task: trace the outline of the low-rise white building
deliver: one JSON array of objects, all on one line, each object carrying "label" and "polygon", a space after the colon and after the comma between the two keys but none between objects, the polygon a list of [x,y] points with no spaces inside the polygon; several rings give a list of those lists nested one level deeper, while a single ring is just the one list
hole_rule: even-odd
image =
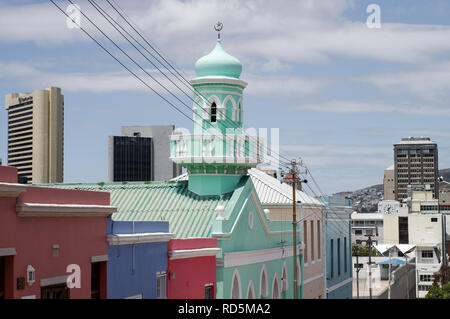
[{"label": "low-rise white building", "polygon": [[[352,243],[359,245],[365,245],[369,235],[373,235],[372,240],[374,245],[379,243],[383,243],[383,232],[384,234],[383,225],[383,214],[377,213],[359,213],[355,212],[351,214],[352,224]],[[378,229],[378,236],[376,230],[376,229]]]},{"label": "low-rise white building", "polygon": [[418,191],[412,190],[409,197],[405,199],[399,208],[395,210],[383,210],[384,240],[384,244],[408,244],[416,246],[415,252],[416,262],[416,295],[419,299],[425,297],[434,280],[434,274],[440,269],[443,259],[446,254],[444,249],[445,235],[444,231],[446,230],[445,215],[439,208],[437,199],[434,199],[431,191],[421,190]]}]

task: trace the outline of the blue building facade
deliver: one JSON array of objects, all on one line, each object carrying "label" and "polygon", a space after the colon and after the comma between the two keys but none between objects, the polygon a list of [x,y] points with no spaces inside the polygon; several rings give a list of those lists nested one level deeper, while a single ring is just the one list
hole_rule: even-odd
[{"label": "blue building facade", "polygon": [[326,285],[327,299],[352,299],[352,268],[351,223],[352,201],[340,194],[329,196],[324,196],[323,201],[328,204],[328,208],[325,213],[326,219],[325,225],[326,251]]},{"label": "blue building facade", "polygon": [[107,284],[107,299],[154,299],[156,298],[165,299],[166,295],[167,249],[167,243],[173,236],[169,232],[169,222],[135,222],[113,221],[109,218],[107,239],[108,243]]}]

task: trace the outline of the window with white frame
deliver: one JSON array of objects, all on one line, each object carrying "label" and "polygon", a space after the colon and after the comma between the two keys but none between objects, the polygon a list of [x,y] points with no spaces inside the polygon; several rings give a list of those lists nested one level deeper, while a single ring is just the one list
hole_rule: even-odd
[{"label": "window with white frame", "polygon": [[156,272],[156,291],[157,289],[156,298],[159,299],[166,299],[166,271]]},{"label": "window with white frame", "polygon": [[419,291],[428,291],[431,286],[427,285],[419,285],[418,288]]},{"label": "window with white frame", "polygon": [[433,275],[429,274],[423,274],[425,275],[420,275],[420,281],[428,282],[432,282],[433,280]]},{"label": "window with white frame", "polygon": [[433,258],[434,254],[433,256],[433,250],[423,250],[421,254],[422,258]]}]

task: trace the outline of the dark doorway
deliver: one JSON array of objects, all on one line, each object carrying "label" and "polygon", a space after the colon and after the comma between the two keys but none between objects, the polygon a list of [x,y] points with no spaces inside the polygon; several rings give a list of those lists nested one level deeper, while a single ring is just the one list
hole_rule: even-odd
[{"label": "dark doorway", "polygon": [[63,284],[44,287],[41,288],[41,299],[69,299],[69,289],[65,283]]}]

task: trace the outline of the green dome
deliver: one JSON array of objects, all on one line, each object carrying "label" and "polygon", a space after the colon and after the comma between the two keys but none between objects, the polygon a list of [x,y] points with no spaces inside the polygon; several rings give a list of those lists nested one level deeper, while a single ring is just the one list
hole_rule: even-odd
[{"label": "green dome", "polygon": [[197,77],[216,76],[224,76],[236,78],[239,78],[242,71],[242,65],[240,61],[236,58],[228,54],[223,48],[219,39],[215,47],[208,55],[204,56],[197,61],[195,66]]}]

